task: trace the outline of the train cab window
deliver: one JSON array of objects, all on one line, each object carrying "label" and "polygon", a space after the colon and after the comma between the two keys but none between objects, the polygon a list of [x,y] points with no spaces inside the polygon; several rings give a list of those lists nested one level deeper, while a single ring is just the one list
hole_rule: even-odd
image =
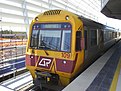
[{"label": "train cab window", "polygon": [[62,51],[70,52],[70,47],[71,43],[70,45],[71,40],[70,42],[71,36],[71,30],[63,30],[62,37],[61,50]]},{"label": "train cab window", "polygon": [[68,24],[64,23],[65,24],[61,23],[63,24],[58,23],[60,24],[37,24],[33,25],[31,37],[30,46],[32,48],[42,50],[47,50],[58,51],[71,52],[71,30],[72,32],[71,27],[71,25],[67,23]]},{"label": "train cab window", "polygon": [[80,51],[81,49],[81,31],[77,31],[76,34],[76,51]]},{"label": "train cab window", "polygon": [[35,48],[37,47],[38,43],[38,37],[39,35],[38,34],[39,30],[33,30],[32,33],[31,38],[31,42],[30,47]]},{"label": "train cab window", "polygon": [[39,35],[38,48],[40,49],[44,49],[48,50],[46,49],[53,50],[60,50],[60,46],[61,36],[61,31],[53,30],[49,31],[51,30],[40,30]]},{"label": "train cab window", "polygon": [[97,45],[97,31],[95,30],[91,30],[91,46]]}]

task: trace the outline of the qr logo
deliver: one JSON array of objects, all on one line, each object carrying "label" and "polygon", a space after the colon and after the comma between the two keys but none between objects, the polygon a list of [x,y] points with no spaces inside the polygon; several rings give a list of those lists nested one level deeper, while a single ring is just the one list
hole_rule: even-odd
[{"label": "qr logo", "polygon": [[40,66],[48,67],[51,62],[51,59],[44,58],[43,57],[39,63]]}]

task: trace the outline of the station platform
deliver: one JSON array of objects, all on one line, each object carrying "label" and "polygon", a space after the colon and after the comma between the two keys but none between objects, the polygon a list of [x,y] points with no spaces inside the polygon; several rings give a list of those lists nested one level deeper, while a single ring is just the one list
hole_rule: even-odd
[{"label": "station platform", "polygon": [[111,48],[102,56],[98,59],[88,68],[82,73],[74,80],[67,86],[61,91],[121,91],[121,41],[120,41],[117,43]]}]

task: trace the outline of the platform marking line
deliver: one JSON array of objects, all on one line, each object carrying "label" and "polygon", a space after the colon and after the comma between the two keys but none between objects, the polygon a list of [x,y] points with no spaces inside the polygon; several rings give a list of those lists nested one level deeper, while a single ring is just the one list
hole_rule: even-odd
[{"label": "platform marking line", "polygon": [[121,57],[120,57],[116,70],[113,78],[112,83],[110,87],[110,91],[116,91],[116,89],[117,85],[120,72],[121,66]]}]

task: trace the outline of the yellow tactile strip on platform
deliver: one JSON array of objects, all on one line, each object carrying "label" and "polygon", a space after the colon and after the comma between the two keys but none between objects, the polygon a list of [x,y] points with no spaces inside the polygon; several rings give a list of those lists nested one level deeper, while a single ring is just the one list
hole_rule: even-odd
[{"label": "yellow tactile strip on platform", "polygon": [[121,66],[121,57],[120,57],[118,65],[115,72],[115,75],[114,75],[112,83],[110,87],[110,91],[116,91],[117,84],[120,72]]}]

